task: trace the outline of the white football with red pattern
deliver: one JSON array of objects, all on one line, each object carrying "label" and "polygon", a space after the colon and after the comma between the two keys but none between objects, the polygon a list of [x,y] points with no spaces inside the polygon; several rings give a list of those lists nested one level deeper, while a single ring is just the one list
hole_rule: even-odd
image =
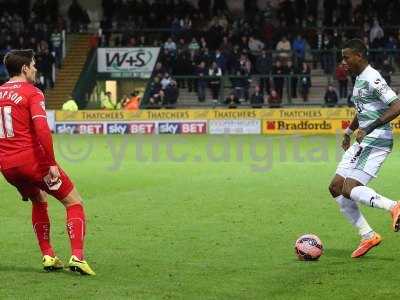
[{"label": "white football with red pattern", "polygon": [[311,234],[301,235],[296,241],[295,246],[295,252],[299,259],[302,260],[310,261],[314,260],[318,260],[319,258],[323,253],[323,245],[321,241],[318,236]]}]

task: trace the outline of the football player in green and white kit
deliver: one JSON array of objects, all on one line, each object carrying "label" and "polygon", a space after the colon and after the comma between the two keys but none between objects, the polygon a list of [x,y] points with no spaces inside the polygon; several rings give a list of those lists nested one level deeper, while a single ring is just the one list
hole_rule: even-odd
[{"label": "football player in green and white kit", "polygon": [[[329,189],[331,194],[339,205],[341,211],[345,216],[358,230],[361,237],[361,242],[357,248],[352,254],[352,258],[358,258],[363,256],[371,249],[379,244],[382,239],[370,226],[359,209],[357,203],[361,203],[371,207],[383,209],[391,213],[393,230],[398,232],[400,228],[400,204],[379,194],[367,185],[371,179],[375,178],[380,168],[392,149],[393,143],[393,136],[390,122],[400,114],[400,101],[397,96],[387,84],[379,72],[369,65],[367,57],[367,48],[361,40],[353,39],[347,42],[342,50],[343,62],[348,68],[351,73],[357,76],[353,91],[352,97],[356,110],[356,114],[350,125],[345,131],[342,146],[345,152],[337,168],[336,173],[330,184]],[[355,142],[350,145],[351,135],[358,128]]]}]

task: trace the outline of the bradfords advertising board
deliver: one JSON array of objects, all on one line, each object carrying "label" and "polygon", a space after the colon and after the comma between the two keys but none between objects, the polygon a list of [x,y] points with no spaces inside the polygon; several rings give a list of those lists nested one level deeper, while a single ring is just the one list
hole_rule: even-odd
[{"label": "bradfords advertising board", "polygon": [[209,120],[209,133],[212,134],[261,134],[261,121],[256,119],[249,119],[247,120]]},{"label": "bradfords advertising board", "polygon": [[97,70],[101,73],[119,73],[123,77],[127,77],[126,74],[131,75],[128,77],[140,77],[149,78],[157,60],[160,49],[155,47],[150,48],[98,48],[97,57]]},{"label": "bradfords advertising board", "polygon": [[263,125],[263,133],[268,134],[295,134],[302,133],[300,134],[330,133],[336,133],[342,126],[342,120],[264,120]]}]

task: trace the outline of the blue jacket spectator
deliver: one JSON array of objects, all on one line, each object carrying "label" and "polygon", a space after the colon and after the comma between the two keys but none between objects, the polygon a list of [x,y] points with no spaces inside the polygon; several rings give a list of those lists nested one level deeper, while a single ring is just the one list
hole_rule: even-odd
[{"label": "blue jacket spectator", "polygon": [[304,39],[300,36],[302,35],[298,35],[294,41],[292,47],[294,51],[296,61],[299,66],[304,60],[305,56],[305,49],[306,45]]}]

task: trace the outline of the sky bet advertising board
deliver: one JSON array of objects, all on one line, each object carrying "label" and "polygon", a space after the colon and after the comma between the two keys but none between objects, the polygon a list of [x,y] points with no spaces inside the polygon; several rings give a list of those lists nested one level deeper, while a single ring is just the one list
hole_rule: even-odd
[{"label": "sky bet advertising board", "polygon": [[206,134],[207,132],[207,123],[206,121],[202,121],[200,122],[159,122],[158,125],[158,133],[161,134]]}]

